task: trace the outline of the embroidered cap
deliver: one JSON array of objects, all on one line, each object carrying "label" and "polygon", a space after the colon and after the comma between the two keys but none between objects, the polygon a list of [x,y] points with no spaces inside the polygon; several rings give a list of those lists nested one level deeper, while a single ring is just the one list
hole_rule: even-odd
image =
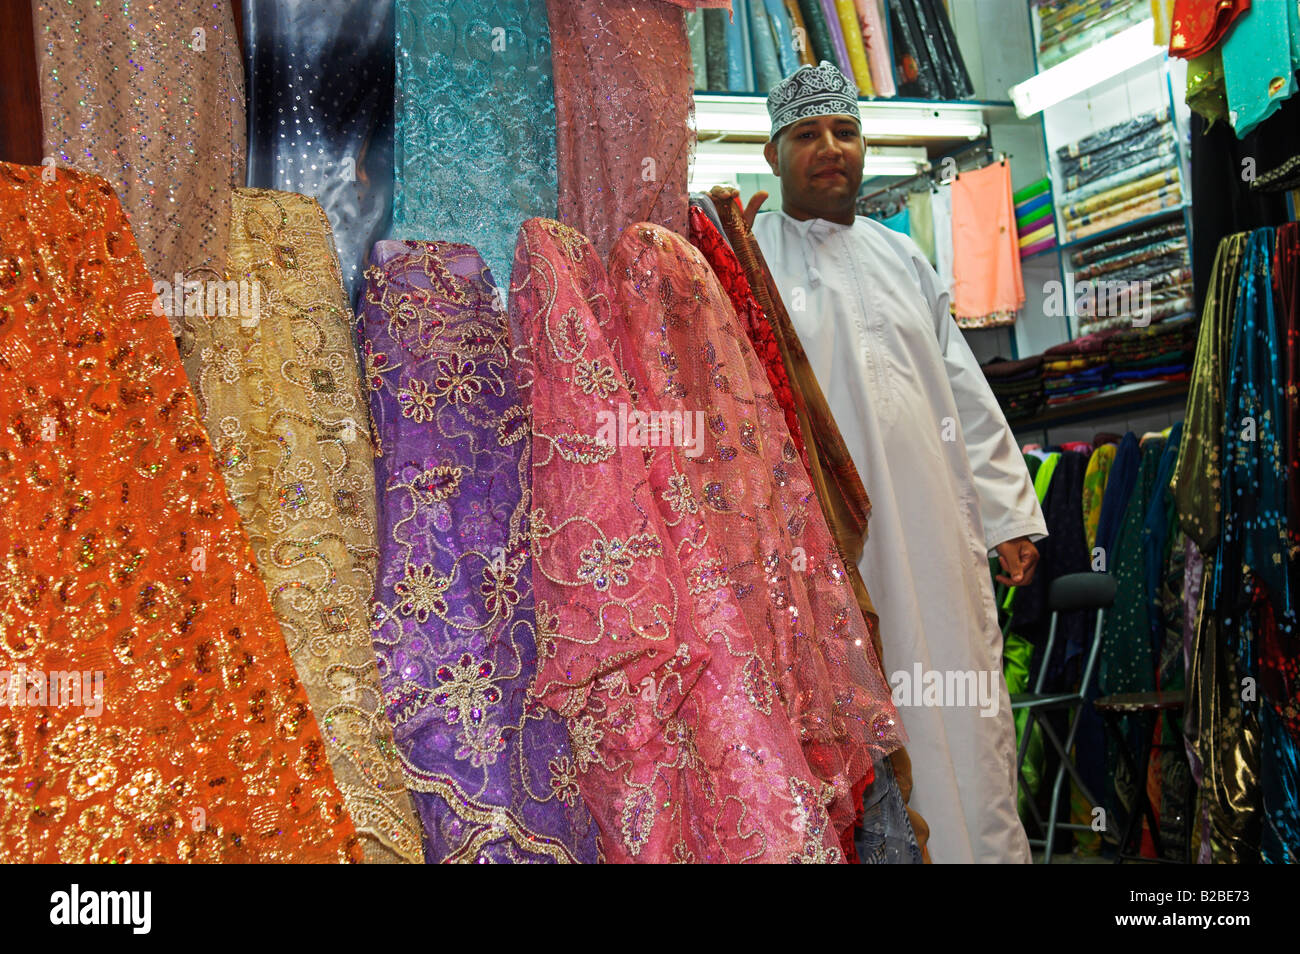
[{"label": "embroidered cap", "polygon": [[775,136],[783,128],[805,118],[827,115],[849,115],[859,119],[858,90],[853,80],[847,77],[832,63],[824,60],[816,67],[804,65],[769,91],[767,105],[771,123],[771,137]]}]

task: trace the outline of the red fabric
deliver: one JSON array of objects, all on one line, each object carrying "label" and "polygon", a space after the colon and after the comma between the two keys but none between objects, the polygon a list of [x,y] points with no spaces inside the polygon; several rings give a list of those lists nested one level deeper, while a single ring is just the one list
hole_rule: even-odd
[{"label": "red fabric", "polygon": [[690,240],[702,253],[721,284],[738,316],[742,319],[752,345],[764,367],[774,395],[781,406],[790,434],[806,470],[810,469],[803,436],[796,414],[793,394],[783,359],[767,317],[755,299],[744,271],[733,250],[707,216],[693,205],[689,210],[690,224]]},{"label": "red fabric", "polygon": [[1223,40],[1231,25],[1251,8],[1251,0],[1175,0],[1170,36],[1169,54],[1187,59],[1202,55],[1210,51]]}]

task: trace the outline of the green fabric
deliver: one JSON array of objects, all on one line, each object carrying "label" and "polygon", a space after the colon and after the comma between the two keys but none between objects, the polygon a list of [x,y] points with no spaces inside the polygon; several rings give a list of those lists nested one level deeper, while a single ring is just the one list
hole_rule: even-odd
[{"label": "green fabric", "polygon": [[1018,204],[1026,200],[1046,192],[1050,190],[1050,179],[1045,177],[1033,183],[1032,183],[1013,193],[1013,204]]},{"label": "green fabric", "polygon": [[[1003,651],[1005,676],[1010,694],[1030,691],[1030,667],[1034,647],[1028,640],[1009,631],[1012,607],[1017,588],[1009,587],[999,603],[1005,614]],[[1018,784],[1018,810],[1022,820],[1031,817],[1027,800],[1035,798],[1040,788],[1044,761],[1044,747],[1041,728],[1036,724],[1030,738],[1022,768],[1025,784]],[[1060,453],[1050,453],[1046,459],[1026,453],[1024,459],[1035,485],[1035,492],[1041,506],[1060,457]],[[1018,752],[1029,712],[1021,710],[1014,714]],[[996,583],[996,575],[1001,572],[1000,564],[995,556],[990,562],[990,568],[995,580],[995,592],[1002,584]]]},{"label": "green fabric", "polygon": [[[1109,569],[1116,581],[1115,601],[1105,620],[1098,678],[1100,696],[1155,690],[1155,663],[1153,651],[1146,570],[1142,541],[1143,526],[1154,493],[1166,442],[1165,437],[1150,437],[1143,443],[1138,477],[1117,534]],[[1102,797],[1107,806],[1107,817],[1120,819],[1133,804],[1137,785],[1146,783],[1123,774],[1115,742],[1107,737],[1107,787]],[[1143,720],[1130,718],[1126,727],[1130,751],[1137,752],[1140,741],[1135,732]],[[1124,814],[1117,810],[1120,805],[1124,806]]]}]

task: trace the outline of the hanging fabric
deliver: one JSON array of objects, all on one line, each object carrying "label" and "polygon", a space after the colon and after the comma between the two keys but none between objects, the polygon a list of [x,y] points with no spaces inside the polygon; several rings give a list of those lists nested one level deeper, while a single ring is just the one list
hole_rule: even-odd
[{"label": "hanging fabric", "polygon": [[308,195],[319,200],[332,225],[346,289],[353,302],[359,293],[366,252],[391,227],[394,192],[394,0],[358,5],[347,0],[243,0],[243,21],[249,94],[249,144],[248,185]]},{"label": "hanging fabric", "polygon": [[367,382],[378,439],[379,559],[373,640],[383,679],[385,706],[425,835],[427,862],[596,862],[595,827],[583,803],[552,783],[574,760],[564,722],[552,711],[535,705],[529,692],[538,656],[527,533],[530,468],[526,405],[521,402],[503,305],[484,262],[472,247],[449,243],[383,241],[375,246],[367,274],[362,331]]},{"label": "hanging fabric", "polygon": [[353,324],[327,218],[319,202],[298,194],[241,188],[233,196],[227,278],[257,290],[256,306],[195,319],[195,353],[187,360],[199,407],[230,495],[240,513],[277,618],[314,711],[327,730],[325,753],[333,766],[369,862],[419,862],[421,831],[409,800],[383,708],[382,693],[370,643],[370,600],[377,563],[373,456],[369,420],[355,352]]},{"label": "hanging fabric", "polygon": [[[624,346],[636,356],[643,393],[672,416],[700,408],[706,431],[687,454],[674,445],[664,493],[671,505],[664,522],[671,527],[683,512],[699,513],[705,536],[688,535],[705,555],[700,580],[729,589],[787,718],[796,728],[812,773],[837,791],[830,816],[838,832],[851,832],[872,767],[902,743],[896,713],[875,650],[871,622],[844,609],[855,600],[819,510],[804,510],[812,489],[761,366],[721,287],[699,252],[678,236],[640,225],[619,240],[610,262]],[[656,485],[656,464],[651,465],[651,484]]]},{"label": "hanging fabric", "polygon": [[663,0],[598,2],[594,0],[549,0],[547,6],[551,37],[555,87],[560,219],[589,237],[601,255],[607,254],[622,229],[635,222],[652,221],[684,234],[687,229],[687,181],[694,134],[689,125],[693,111],[688,49],[682,7]]},{"label": "hanging fabric", "polygon": [[[772,657],[757,654],[727,583],[726,567],[703,548],[702,508],[710,505],[672,465],[676,457],[659,453],[648,459],[650,432],[631,415],[658,410],[655,396],[637,376],[616,323],[616,293],[590,241],[559,222],[533,219],[522,226],[510,301],[512,341],[535,361],[529,387],[533,424],[532,549],[538,624],[537,698],[568,720],[575,760],[553,765],[552,788],[566,800],[582,796],[600,826],[606,859],[617,862],[840,861],[843,855],[826,807],[837,795],[810,773],[775,680]],[[693,438],[704,438],[691,419]]]},{"label": "hanging fabric", "polygon": [[984,327],[1012,324],[1025,299],[1018,244],[1015,231],[1010,170],[1004,161],[959,174],[952,186],[953,276],[953,302],[955,316],[960,327]]},{"label": "hanging fabric", "polygon": [[6,622],[0,657],[11,699],[20,684],[25,697],[0,711],[0,860],[33,863],[232,862],[329,862],[361,859],[360,847],[326,757],[322,733],[295,672],[237,512],[228,497],[166,322],[153,308],[151,280],[111,182],[62,169],[48,182],[42,168],[0,164],[0,222],[6,249],[0,312],[5,314],[0,412],[8,423],[1,442],[0,495],[23,504],[0,507],[0,545],[5,567],[0,603]]},{"label": "hanging fabric", "polygon": [[104,176],[121,198],[148,269],[155,280],[175,284],[177,272],[187,280],[218,280],[224,274],[226,234],[230,216],[230,189],[244,184],[245,150],[244,76],[230,5],[199,0],[124,0],[87,12],[85,5],[52,0],[39,0],[32,5],[44,122],[44,154],[61,164]]},{"label": "hanging fabric", "polygon": [[445,0],[396,0],[397,93],[396,189],[392,234],[398,238],[433,239],[474,244],[496,276],[509,276],[518,222],[534,215],[554,216],[557,207],[556,122],[549,33],[544,0],[501,0],[492,6],[492,29],[473,5]]}]

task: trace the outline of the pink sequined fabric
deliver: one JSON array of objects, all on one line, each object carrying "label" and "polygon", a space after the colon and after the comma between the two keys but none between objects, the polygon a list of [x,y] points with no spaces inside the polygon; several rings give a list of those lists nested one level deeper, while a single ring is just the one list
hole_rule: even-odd
[{"label": "pink sequined fabric", "polygon": [[687,227],[688,171],[692,153],[693,74],[683,8],[700,5],[683,0],[548,0],[556,108],[559,219],[588,236],[602,257],[607,255],[621,230],[639,221],[656,222],[685,235]]},{"label": "pink sequined fabric", "polygon": [[684,239],[659,227],[641,224],[624,231],[609,262],[621,335],[642,390],[641,403],[667,411],[666,421],[694,418],[702,428],[685,454],[676,446],[657,447],[656,457],[672,454],[672,475],[665,481],[650,477],[658,503],[668,502],[667,523],[686,519],[695,529],[679,546],[684,566],[694,559],[702,570],[688,577],[693,590],[706,585],[741,611],[733,626],[748,634],[763,700],[794,726],[810,769],[835,795],[830,815],[837,832],[849,832],[858,813],[860,791],[877,763],[902,744],[902,729],[862,614],[766,373],[726,295],[702,254]]},{"label": "pink sequined fabric", "polygon": [[709,536],[702,495],[686,478],[685,446],[646,446],[618,421],[658,410],[650,393],[638,387],[627,363],[626,322],[618,315],[614,290],[589,240],[556,221],[533,219],[523,225],[517,247],[510,306],[515,352],[532,354],[525,381],[533,412],[532,545],[538,655],[535,695],[567,718],[574,760],[554,768],[553,786],[579,791],[601,828],[606,859],[613,862],[835,862],[843,859],[825,806],[838,792],[810,770],[796,728],[779,699],[782,680],[768,645],[757,645]]}]

